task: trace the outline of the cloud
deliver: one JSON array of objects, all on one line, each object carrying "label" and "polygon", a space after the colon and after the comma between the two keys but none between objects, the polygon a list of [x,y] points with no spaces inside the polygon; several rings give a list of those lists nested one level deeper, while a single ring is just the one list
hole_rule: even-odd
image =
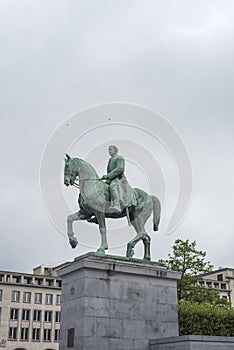
[{"label": "cloud", "polygon": [[76,111],[97,103],[113,101],[135,102],[155,109],[167,117],[183,138],[191,156],[194,172],[194,197],[185,221],[173,236],[165,236],[163,232],[152,237],[153,257],[166,257],[176,235],[196,239],[203,250],[208,250],[215,266],[232,264],[231,241],[232,237],[233,179],[233,100],[232,96],[234,72],[233,63],[234,50],[232,44],[234,32],[233,1],[161,1],[132,1],[118,2],[101,0],[97,3],[93,1],[25,1],[1,1],[0,22],[0,43],[1,47],[0,68],[1,77],[0,92],[2,99],[0,108],[1,118],[1,148],[3,169],[1,173],[1,248],[0,267],[7,269],[29,269],[44,262],[65,261],[86,250],[81,246],[77,252],[69,250],[66,239],[57,233],[43,212],[38,181],[40,162],[43,150],[50,135],[64,119]]}]

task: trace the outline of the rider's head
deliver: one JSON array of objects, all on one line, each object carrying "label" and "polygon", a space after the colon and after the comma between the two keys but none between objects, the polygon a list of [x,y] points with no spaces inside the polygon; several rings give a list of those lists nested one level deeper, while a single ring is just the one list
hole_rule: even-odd
[{"label": "rider's head", "polygon": [[112,156],[118,153],[118,148],[114,145],[110,145],[109,148],[109,152],[110,156]]}]

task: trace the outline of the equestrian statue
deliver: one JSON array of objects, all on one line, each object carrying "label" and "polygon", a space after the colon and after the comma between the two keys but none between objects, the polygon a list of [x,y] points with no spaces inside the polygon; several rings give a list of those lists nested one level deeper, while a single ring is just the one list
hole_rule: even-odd
[{"label": "equestrian statue", "polygon": [[98,224],[101,237],[101,244],[97,251],[98,255],[103,256],[108,248],[106,233],[106,218],[118,219],[127,216],[128,224],[133,226],[137,234],[127,245],[126,257],[131,258],[134,254],[134,246],[142,239],[144,246],[144,260],[151,261],[150,250],[150,238],[145,229],[146,222],[153,212],[153,230],[157,231],[159,227],[161,209],[161,205],[159,199],[138,188],[131,188],[124,174],[125,166],[125,161],[123,157],[118,154],[118,149],[114,144],[109,147],[110,158],[107,168],[107,174],[100,178],[93,167],[88,163],[81,159],[77,158],[72,158],[66,153],[64,173],[64,185],[78,187],[80,192],[78,202],[80,209],[79,211],[67,217],[67,232],[70,244],[74,249],[78,242],[73,231],[73,221],[80,220],[84,220]]}]

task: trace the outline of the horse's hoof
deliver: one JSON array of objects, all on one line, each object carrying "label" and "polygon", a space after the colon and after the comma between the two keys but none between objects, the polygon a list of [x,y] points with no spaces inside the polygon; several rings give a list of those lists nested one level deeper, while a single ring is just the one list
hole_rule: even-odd
[{"label": "horse's hoof", "polygon": [[132,258],[134,255],[135,254],[133,248],[131,251],[126,254],[127,259],[128,258]]},{"label": "horse's hoof", "polygon": [[101,248],[99,248],[96,253],[96,255],[101,256],[105,256],[105,249]]},{"label": "horse's hoof", "polygon": [[134,253],[134,251],[131,246],[132,245],[128,244],[127,247],[126,257],[129,258],[133,257]]},{"label": "horse's hoof", "polygon": [[143,260],[150,261],[151,261],[151,259],[148,255],[146,258],[145,256]]},{"label": "horse's hoof", "polygon": [[77,245],[78,243],[77,239],[69,239],[69,242],[72,248],[74,249]]}]

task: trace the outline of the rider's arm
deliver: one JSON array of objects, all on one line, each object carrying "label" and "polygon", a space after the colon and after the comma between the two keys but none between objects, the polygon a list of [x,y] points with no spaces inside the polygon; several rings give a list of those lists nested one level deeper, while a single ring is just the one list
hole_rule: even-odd
[{"label": "rider's arm", "polygon": [[114,170],[113,170],[107,174],[108,179],[112,180],[113,179],[120,175],[124,174],[125,162],[123,157],[118,157],[117,160],[117,164]]}]

